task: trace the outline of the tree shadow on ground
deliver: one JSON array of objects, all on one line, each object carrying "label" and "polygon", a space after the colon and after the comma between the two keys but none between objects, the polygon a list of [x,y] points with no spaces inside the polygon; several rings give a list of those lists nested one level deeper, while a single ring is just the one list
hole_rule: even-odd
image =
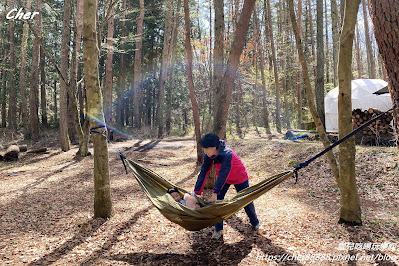
[{"label": "tree shadow on ground", "polygon": [[[64,152],[62,151],[59,151],[52,153],[48,155],[49,156],[43,158],[42,156],[38,157],[41,154],[39,153],[34,156],[38,158],[31,159],[29,157],[32,157],[29,155],[33,155],[34,154],[27,155],[29,154],[26,154],[24,159],[25,159],[25,157],[27,160],[27,162],[25,163],[33,164],[40,161],[45,160],[51,159],[50,158],[61,154],[62,153]],[[28,156],[29,156],[28,158],[27,158],[26,157]]]},{"label": "tree shadow on ground", "polygon": [[[119,261],[128,263],[134,265],[156,265],[160,264],[167,265],[237,265],[249,255],[256,244],[262,250],[263,254],[259,254],[256,258],[258,265],[266,261],[269,257],[279,258],[292,255],[282,248],[274,245],[270,240],[257,233],[252,230],[251,226],[245,226],[242,220],[234,216],[228,219],[228,223],[241,234],[244,238],[236,243],[228,244],[224,243],[223,239],[215,240],[210,238],[211,228],[207,228],[197,232],[193,232],[189,237],[191,243],[191,249],[184,254],[178,253],[164,253],[142,252],[136,252],[124,254],[110,255],[105,254],[104,249],[101,255],[104,259],[112,261]],[[282,262],[286,265],[301,265],[297,260]],[[277,259],[273,262],[278,262]]]},{"label": "tree shadow on ground", "polygon": [[199,249],[187,252],[187,254],[173,253],[162,253],[160,254],[148,252],[137,252],[125,254],[120,254],[112,256],[106,256],[107,259],[113,261],[119,261],[126,262],[133,265],[212,265],[236,265],[250,253],[252,249],[252,247],[248,241],[243,240],[233,244],[222,244],[215,241],[202,241],[200,238],[198,241],[203,249]]},{"label": "tree shadow on ground", "polygon": [[140,145],[134,149],[134,151],[145,152],[146,152],[152,149],[158,145],[161,140],[151,140],[150,142],[140,146]]},{"label": "tree shadow on ground", "polygon": [[[388,258],[390,258],[387,254],[383,252],[383,248],[381,246],[382,243],[375,243],[371,237],[367,234],[361,234],[357,226],[354,227],[345,225],[344,226],[347,231],[349,235],[349,239],[350,247],[348,245],[348,255],[354,259],[358,254],[358,260],[349,260],[347,265],[357,265],[358,262],[364,263],[367,261],[374,264],[379,265],[387,266],[398,265],[393,261]],[[359,252],[364,250],[367,254],[367,260],[361,258],[362,254]],[[395,235],[399,235],[399,231],[397,231]],[[367,243],[367,246],[363,245]]]},{"label": "tree shadow on ground", "polygon": [[[108,237],[107,240],[100,249],[94,251],[92,255],[80,263],[80,265],[90,265],[93,261],[94,260],[101,256],[107,251],[111,249],[119,240],[118,239],[119,236],[125,233],[130,232],[130,228],[139,220],[139,218],[149,211],[155,207],[152,205],[140,211],[135,213],[134,216],[117,228],[112,236]],[[65,252],[64,255],[66,254]]]},{"label": "tree shadow on ground", "polygon": [[[63,245],[52,252],[44,256],[38,260],[31,263],[30,265],[48,265],[55,262],[60,259],[67,254],[76,247],[80,245],[98,229],[105,221],[101,220],[93,220],[89,221],[83,225],[81,229],[73,238],[68,241]],[[102,245],[101,249],[93,252],[93,254],[82,262],[81,261],[81,265],[89,265],[93,263],[93,261],[102,256],[109,250],[118,242],[119,242],[118,237],[123,234],[130,232],[131,228],[141,217],[155,207],[151,205],[146,208],[140,211],[135,213],[129,220],[125,222],[119,227],[115,230],[113,235],[107,238],[107,241]],[[194,177],[197,170],[197,167],[194,172],[182,180],[177,183],[179,185]],[[93,223],[96,226],[92,226]]]},{"label": "tree shadow on ground", "polygon": [[8,195],[8,194],[16,192],[23,193],[27,192],[28,190],[33,188],[41,184],[50,178],[55,174],[61,172],[65,170],[76,163],[76,161],[74,161],[46,175],[45,175],[31,183],[21,188],[20,188],[13,190],[8,191],[4,193],[0,193],[0,196]]},{"label": "tree shadow on ground", "polygon": [[66,254],[74,249],[75,247],[80,245],[85,242],[85,240],[91,236],[105,223],[105,219],[92,219],[81,225],[80,224],[80,229],[78,233],[74,235],[75,236],[64,243],[59,247],[39,259],[35,261],[33,261],[28,265],[50,265],[52,264],[61,258]]},{"label": "tree shadow on ground", "polygon": [[[248,242],[252,244],[256,244],[257,247],[262,250],[262,254],[260,254],[259,258],[260,262],[269,260],[272,262],[282,263],[285,265],[303,265],[298,261],[296,260],[292,253],[290,253],[286,250],[273,244],[270,239],[265,237],[257,231],[253,231],[253,229],[249,222],[245,222],[240,218],[235,215],[226,220],[226,223],[239,232],[240,234],[245,236]],[[285,261],[278,261],[280,260],[284,260],[285,257]],[[290,258],[289,260],[286,258]]]}]

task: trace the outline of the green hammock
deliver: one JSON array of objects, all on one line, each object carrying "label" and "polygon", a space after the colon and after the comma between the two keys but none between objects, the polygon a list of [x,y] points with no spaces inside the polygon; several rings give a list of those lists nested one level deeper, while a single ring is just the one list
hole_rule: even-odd
[{"label": "green hammock", "polygon": [[[156,173],[131,160],[125,159],[125,163],[133,172],[134,176],[145,193],[155,206],[166,218],[174,223],[178,224],[187,230],[192,231],[197,231],[220,222],[230,217],[260,196],[286,179],[294,175],[294,171],[288,171],[275,175],[260,182],[237,193],[234,197],[215,203],[207,203],[202,199],[197,197],[201,208],[193,210],[175,201],[166,191],[170,188],[176,187]],[[178,187],[182,196],[188,192],[183,189]]]}]

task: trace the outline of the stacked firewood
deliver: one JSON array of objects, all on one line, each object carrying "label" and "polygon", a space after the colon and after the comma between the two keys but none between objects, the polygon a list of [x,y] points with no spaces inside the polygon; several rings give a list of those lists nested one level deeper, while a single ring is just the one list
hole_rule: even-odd
[{"label": "stacked firewood", "polygon": [[[392,112],[388,112],[382,116],[377,120],[372,122],[369,126],[365,127],[361,132],[364,136],[375,137],[391,137],[392,135],[393,129],[391,125],[391,122],[393,118]],[[354,109],[352,113],[353,128],[355,129],[382,113],[381,111],[375,108],[369,108],[368,110]]]}]

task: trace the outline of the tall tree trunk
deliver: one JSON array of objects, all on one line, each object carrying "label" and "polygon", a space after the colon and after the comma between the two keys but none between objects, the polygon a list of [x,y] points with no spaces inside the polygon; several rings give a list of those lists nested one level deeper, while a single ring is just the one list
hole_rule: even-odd
[{"label": "tall tree trunk", "polygon": [[255,4],[255,0],[245,0],[243,5],[242,10],[239,21],[237,25],[233,42],[230,54],[228,60],[226,70],[222,79],[220,93],[216,104],[217,108],[214,117],[214,126],[213,130],[221,139],[225,138],[226,132],[226,127],[230,102],[232,91],[234,84],[236,72],[239,64],[239,60],[243,50],[244,44],[248,30],[250,18]]},{"label": "tall tree trunk", "polygon": [[358,24],[357,22],[356,27],[355,43],[356,53],[356,58],[358,74],[357,78],[360,79],[361,79],[362,75],[362,67],[361,58],[360,53],[361,55],[360,44],[360,38]]},{"label": "tall tree trunk", "polygon": [[[298,113],[298,125],[300,129],[302,127],[303,119],[302,104],[303,100],[302,93],[302,83],[303,85],[302,78],[302,70],[300,66],[298,66],[297,74],[296,87],[298,103],[297,109]],[[298,0],[298,32],[299,38],[302,38],[302,0]]]},{"label": "tall tree trunk", "polygon": [[[20,72],[19,79],[20,77],[19,83],[21,98],[21,110],[22,120],[23,126],[24,138],[27,138],[29,133],[29,119],[27,95],[26,84],[26,55],[27,45],[29,30],[29,26],[26,20],[25,22],[24,20],[23,31],[21,46]],[[30,12],[31,6],[31,0],[26,0],[26,12]]]},{"label": "tall tree trunk", "polygon": [[189,95],[187,95],[185,99],[185,102],[183,110],[183,135],[186,135],[187,133],[187,125],[189,124],[188,115],[189,109],[188,111],[189,107]]},{"label": "tall tree trunk", "polygon": [[164,134],[164,111],[165,93],[165,89],[167,76],[170,60],[169,52],[171,44],[171,36],[173,9],[173,0],[167,0],[167,8],[168,12],[165,30],[164,39],[164,43],[162,55],[162,59],[160,77],[158,97],[157,119],[158,125],[158,138],[162,138]]},{"label": "tall tree trunk", "polygon": [[330,83],[330,47],[329,43],[328,24],[328,18],[327,13],[328,15],[327,9],[328,11],[327,4],[327,0],[324,0],[325,18],[325,33],[326,31],[325,39],[326,45],[325,43],[326,50],[325,57],[326,75],[326,83]]},{"label": "tall tree trunk", "polygon": [[[17,129],[17,116],[16,118],[17,105],[15,104],[17,99],[17,90],[15,84],[15,72],[16,66],[15,53],[14,30],[14,24],[15,24],[13,19],[12,19],[10,20],[9,21],[9,47],[10,69],[10,83],[9,81],[10,87],[9,102],[8,121],[8,125],[10,129],[15,130]],[[15,1],[11,0],[10,5],[10,9],[14,8]]]},{"label": "tall tree trunk", "polygon": [[137,24],[137,35],[135,51],[134,70],[134,82],[133,86],[134,90],[134,127],[141,128],[141,115],[140,109],[142,94],[142,72],[141,68],[142,60],[142,50],[143,34],[144,8],[144,0],[139,1],[140,6],[140,10],[139,17]]},{"label": "tall tree trunk", "polygon": [[[386,71],[383,60],[380,54],[378,52],[377,55],[377,68],[378,72],[377,75],[378,77],[382,77],[383,80],[388,80],[388,79]],[[377,48],[378,50],[378,47]]]},{"label": "tall tree trunk", "polygon": [[340,3],[340,28],[342,31],[342,27],[344,18],[345,4],[346,0],[341,0]]},{"label": "tall tree trunk", "polygon": [[242,96],[241,98],[242,93],[241,82],[239,77],[238,80],[238,85],[239,86],[235,87],[236,91],[236,105],[235,103],[236,109],[236,117],[235,121],[236,123],[236,127],[237,133],[240,138],[242,138],[242,131],[240,122],[241,118],[240,111],[241,102]]},{"label": "tall tree trunk", "polygon": [[[306,90],[308,97],[308,102],[310,111],[316,126],[317,131],[323,144],[324,148],[330,147],[330,143],[328,139],[325,131],[320,119],[318,116],[316,108],[314,101],[314,97],[310,81],[308,68],[304,53],[302,42],[299,34],[298,27],[296,21],[293,4],[293,0],[288,0],[289,5],[290,15],[292,26],[294,32],[298,54],[302,67],[303,74],[303,78],[305,85]],[[331,149],[327,154],[329,164],[333,174],[338,184],[340,183],[339,176],[339,170],[334,156]]]},{"label": "tall tree trunk", "polygon": [[367,60],[368,72],[369,78],[373,79],[377,78],[376,77],[375,63],[372,49],[372,44],[371,42],[369,29],[368,20],[367,5],[365,0],[362,0],[363,11],[364,25],[365,36],[366,44]]},{"label": "tall tree trunk", "polygon": [[208,98],[208,120],[206,126],[206,132],[209,132],[212,120],[213,105],[212,107],[213,101],[213,94],[215,90],[213,88],[214,76],[213,63],[214,61],[212,60],[213,56],[212,51],[213,51],[212,46],[213,41],[212,34],[213,36],[212,29],[213,25],[212,24],[212,6],[210,3],[209,8],[209,72],[209,77]]},{"label": "tall tree trunk", "polygon": [[[39,67],[40,45],[40,39],[36,37],[35,38],[32,50],[32,72],[30,88],[30,128],[33,140],[37,141],[39,137],[39,128],[38,105],[38,94],[39,72]],[[42,0],[36,0],[36,10],[39,14],[34,18],[36,18],[35,25],[35,32],[41,37],[42,19]]]},{"label": "tall tree trunk", "polygon": [[[85,0],[83,11],[83,50],[84,68],[87,91],[87,108],[92,116],[104,123],[103,100],[99,83],[99,50],[97,38],[96,20],[97,14],[97,0]],[[112,206],[110,188],[108,153],[107,141],[101,134],[93,134],[94,156],[94,218],[107,218],[111,217],[112,211]],[[94,127],[100,125],[93,119],[90,126]]]},{"label": "tall tree trunk", "polygon": [[[5,95],[6,89],[5,77],[4,73],[6,72],[6,55],[5,57],[6,51],[6,44],[3,38],[0,38],[0,71],[1,69],[0,76],[0,85],[1,115],[1,123],[0,127],[5,127],[6,123],[5,117],[4,114],[6,111],[6,93]],[[1,26],[5,25],[4,21],[5,23],[6,16],[0,16],[0,24]],[[7,8],[7,1],[5,1],[4,9],[5,8]],[[3,32],[3,28],[0,28],[0,31]]]},{"label": "tall tree trunk", "polygon": [[[70,47],[69,47],[71,32],[71,27],[70,23],[71,15],[71,0],[65,0],[64,3],[63,28],[62,36],[61,51],[61,65],[60,67],[61,73],[66,80],[68,80],[68,69],[69,55]],[[67,99],[68,95],[67,90],[67,85],[62,78],[60,81],[60,95],[59,99],[60,105],[60,123],[59,121],[60,132],[61,150],[66,151],[70,150],[70,141],[68,131],[68,104]]]},{"label": "tall tree trunk", "polygon": [[[78,60],[79,62],[78,52],[80,52],[80,48],[81,28],[79,29],[81,23],[79,21],[82,17],[82,11],[83,6],[80,6],[82,1],[78,1],[77,6],[77,17],[73,16],[75,21],[74,26],[75,26],[73,39],[75,40],[72,51],[72,56],[70,72],[70,84],[71,85],[67,86],[68,90],[68,94],[70,101],[70,108],[72,113],[71,115],[74,121],[74,130],[78,136],[79,142],[79,149],[77,153],[80,156],[84,157],[90,154],[88,150],[89,138],[89,119],[82,118],[79,112],[78,93],[78,75],[79,67]],[[84,109],[83,104],[80,104],[80,110]]]},{"label": "tall tree trunk", "polygon": [[5,52],[3,60],[2,79],[2,88],[0,96],[1,102],[1,117],[2,123],[1,127],[5,128],[7,124],[6,117],[7,111],[6,106],[7,108],[6,101],[6,95],[7,97],[6,88],[7,82],[6,78],[7,74],[6,65],[5,67],[7,55]]},{"label": "tall tree trunk", "polygon": [[334,87],[337,86],[338,82],[338,73],[337,75],[338,59],[339,39],[339,24],[340,26],[339,20],[337,2],[336,0],[331,0],[331,4],[332,30],[333,50],[333,72],[334,76],[333,77]]},{"label": "tall tree trunk", "polygon": [[42,125],[43,127],[47,127],[47,107],[46,90],[46,86],[45,67],[45,57],[44,52],[41,48],[40,51],[40,68],[41,72],[40,76],[41,80],[41,87],[40,85],[41,91],[41,109]]},{"label": "tall tree trunk", "polygon": [[[76,80],[78,81],[77,88],[77,94],[79,106],[79,111],[80,121],[85,121],[84,107],[85,103],[85,98],[84,91],[85,89],[81,81],[82,75],[81,60],[79,60],[79,55],[76,61],[76,76],[77,74]],[[76,29],[76,42],[75,40],[76,52],[78,56],[81,52],[81,44],[83,24],[82,25],[83,15],[83,0],[77,0],[77,5],[75,21]]]},{"label": "tall tree trunk", "polygon": [[[252,104],[251,108],[253,119],[253,126],[255,127],[255,131],[259,137],[261,135],[258,129],[258,122],[256,118],[257,118],[257,108],[258,104],[257,102],[258,98],[257,91],[257,85],[256,87],[257,81],[257,77],[255,77],[255,81],[253,85],[253,87],[252,94],[253,92],[252,100]],[[257,73],[257,71],[254,72]],[[255,67],[256,69],[256,66]]]},{"label": "tall tree trunk", "polygon": [[[267,106],[266,87],[266,80],[264,68],[264,51],[260,38],[260,32],[259,21],[256,14],[256,12],[254,9],[254,20],[256,28],[256,33],[259,51],[258,53],[259,55],[259,60],[261,76],[262,88],[262,105],[264,126],[267,134],[271,134],[271,132],[269,124],[269,115]],[[240,88],[241,90],[241,85]]]},{"label": "tall tree trunk", "polygon": [[315,91],[316,97],[316,105],[319,116],[324,128],[325,128],[325,120],[324,99],[325,94],[324,85],[324,62],[325,64],[324,55],[324,47],[323,24],[323,0],[317,0],[317,50],[316,83],[316,87]]},{"label": "tall tree trunk", "polygon": [[58,111],[57,104],[58,106],[57,99],[57,82],[55,79],[53,82],[53,101],[54,107],[53,111],[54,113],[53,120],[54,122],[57,121],[58,117]]},{"label": "tall tree trunk", "polygon": [[[352,131],[352,114],[351,91],[351,79],[352,51],[355,27],[360,0],[353,0],[351,1],[346,1],[345,9],[345,13],[340,40],[340,46],[338,68],[339,85],[338,104],[338,116],[339,138],[344,137]],[[352,138],[339,145],[339,154],[340,204],[341,206],[339,223],[343,223],[351,225],[362,225],[361,215],[361,211],[357,189],[355,170],[355,140]]]},{"label": "tall tree trunk", "polygon": [[128,1],[124,0],[122,6],[123,11],[120,19],[121,23],[121,39],[119,59],[119,68],[118,85],[117,94],[116,117],[116,124],[122,127],[124,126],[123,112],[124,106],[124,96],[126,84],[125,55],[125,46],[127,32],[125,24],[126,2]]},{"label": "tall tree trunk", "polygon": [[[76,98],[75,93],[76,89],[76,83],[74,80],[75,77],[73,76],[76,70],[75,68],[76,58],[71,54],[75,52],[75,44],[74,40],[76,39],[76,30],[73,30],[74,25],[73,21],[75,16],[75,6],[76,1],[71,1],[70,8],[71,10],[70,15],[71,13],[69,26],[70,30],[70,44],[68,58],[68,64],[67,71],[69,71],[69,81],[68,79],[68,75],[65,77],[67,81],[67,86],[65,87],[67,91],[67,113],[68,135],[71,143],[75,144],[79,142],[79,132],[76,131],[77,126],[75,122],[76,118],[74,115],[75,114],[74,105]],[[69,60],[69,55],[71,57]],[[71,65],[69,62],[70,59]]]},{"label": "tall tree trunk", "polygon": [[[215,12],[214,17],[214,38],[213,61],[213,79],[212,81],[213,85],[212,96],[214,103],[218,102],[218,98],[220,94],[224,94],[220,90],[222,89],[221,84],[223,77],[223,71],[225,67],[224,57],[225,41],[225,30],[224,7],[224,0],[214,0],[214,8]],[[215,114],[218,107],[214,104],[211,116]],[[238,17],[238,13],[236,16]],[[212,122],[215,123],[215,121]]]},{"label": "tall tree trunk", "polygon": [[105,120],[107,124],[112,123],[112,98],[113,76],[113,48],[114,26],[114,7],[112,6],[109,12],[110,12],[108,21],[107,38],[106,44],[107,42],[107,52],[105,68],[105,77],[104,98],[104,108]]},{"label": "tall tree trunk", "polygon": [[147,89],[147,95],[146,112],[146,117],[147,123],[145,124],[149,127],[151,127],[151,94],[152,88],[149,86]]},{"label": "tall tree trunk", "polygon": [[284,0],[280,0],[279,3],[280,9],[279,7],[279,12],[280,22],[279,31],[281,34],[282,47],[281,47],[279,52],[280,62],[280,68],[284,73],[281,78],[281,82],[283,91],[284,107],[284,116],[286,121],[286,125],[288,129],[291,128],[291,123],[289,117],[289,116],[288,93],[286,76],[288,76],[288,71],[285,66],[286,62],[286,13],[285,2]]},{"label": "tall tree trunk", "polygon": [[[374,27],[375,36],[377,43],[388,77],[388,87],[393,103],[399,99],[399,70],[398,66],[399,58],[399,22],[396,15],[399,13],[399,3],[395,0],[380,1],[370,0],[370,11]],[[399,150],[399,107],[397,104],[394,113],[394,117],[397,145]]]},{"label": "tall tree trunk", "polygon": [[314,77],[316,77],[316,65],[315,67],[316,57],[315,42],[314,38],[315,34],[314,35],[313,17],[311,0],[307,0],[308,11],[309,25],[309,35],[311,46],[311,53],[312,57],[311,61],[312,63],[310,64],[313,68]]},{"label": "tall tree trunk", "polygon": [[267,4],[268,21],[269,29],[270,42],[272,54],[273,68],[275,81],[276,111],[275,110],[276,116],[276,129],[278,133],[281,133],[281,125],[280,104],[280,90],[278,73],[277,64],[276,51],[274,41],[273,33],[272,20],[271,15],[270,0],[265,0]]},{"label": "tall tree trunk", "polygon": [[195,92],[192,74],[192,64],[193,58],[191,42],[190,37],[190,24],[189,9],[188,0],[184,0],[185,28],[185,47],[187,59],[186,68],[188,79],[188,85],[190,96],[193,112],[194,124],[196,141],[197,149],[197,165],[201,164],[203,160],[203,153],[200,144],[201,135],[200,130],[200,123],[199,110],[196,97]]},{"label": "tall tree trunk", "polygon": [[154,129],[156,126],[156,99],[155,101],[156,97],[156,89],[154,85],[152,92],[152,120],[151,124]]},{"label": "tall tree trunk", "polygon": [[173,23],[171,44],[169,55],[170,53],[171,61],[170,66],[171,69],[169,79],[170,84],[167,99],[167,104],[166,111],[167,109],[166,118],[166,132],[168,136],[170,134],[171,126],[172,105],[173,95],[175,83],[175,74],[176,54],[176,50],[177,36],[179,25],[180,18],[181,0],[177,0],[177,10],[173,18]]},{"label": "tall tree trunk", "polygon": [[130,97],[129,97],[125,99],[124,104],[124,115],[125,125],[128,126],[129,124],[129,120],[130,116],[129,118],[130,106]]}]

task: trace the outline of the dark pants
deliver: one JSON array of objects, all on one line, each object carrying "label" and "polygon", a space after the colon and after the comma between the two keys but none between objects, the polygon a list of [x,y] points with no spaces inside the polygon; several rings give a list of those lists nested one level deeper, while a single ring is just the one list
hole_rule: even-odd
[{"label": "dark pants", "polygon": [[[250,223],[254,226],[258,225],[259,221],[258,220],[253,202],[251,202],[251,203],[244,208],[244,209],[250,220]],[[230,184],[225,183],[217,197],[218,200],[223,200],[230,186]],[[234,185],[237,192],[238,192],[248,187],[249,187],[249,183],[248,180],[244,182],[243,183]],[[215,224],[215,231],[219,231],[223,229],[223,220],[222,222]]]}]

